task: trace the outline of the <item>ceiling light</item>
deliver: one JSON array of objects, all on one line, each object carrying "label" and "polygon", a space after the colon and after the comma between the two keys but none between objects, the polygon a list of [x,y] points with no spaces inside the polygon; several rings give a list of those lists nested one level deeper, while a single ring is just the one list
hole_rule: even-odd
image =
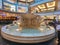
[{"label": "ceiling light", "polygon": [[41,9],[46,8],[44,4],[42,4],[37,6]]},{"label": "ceiling light", "polygon": [[47,6],[48,7],[54,7],[55,5],[55,1],[47,3],[46,2]]},{"label": "ceiling light", "polygon": [[41,11],[46,11],[48,9],[41,9]]},{"label": "ceiling light", "polygon": [[48,8],[48,10],[54,10],[56,8],[52,7],[54,8]]}]

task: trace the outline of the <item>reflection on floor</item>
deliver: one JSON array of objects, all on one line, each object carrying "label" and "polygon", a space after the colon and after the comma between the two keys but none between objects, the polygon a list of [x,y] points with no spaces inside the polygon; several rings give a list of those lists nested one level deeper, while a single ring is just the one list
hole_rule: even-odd
[{"label": "reflection on floor", "polygon": [[53,39],[47,42],[34,44],[24,44],[11,42],[4,39],[0,37],[0,45],[57,45],[55,41],[55,39]]},{"label": "reflection on floor", "polygon": [[[17,43],[6,40],[1,37],[1,34],[0,36],[0,45],[57,45],[58,41],[57,43],[56,38],[46,42],[42,43],[30,44],[25,44]],[[1,30],[1,25],[0,28]]]}]

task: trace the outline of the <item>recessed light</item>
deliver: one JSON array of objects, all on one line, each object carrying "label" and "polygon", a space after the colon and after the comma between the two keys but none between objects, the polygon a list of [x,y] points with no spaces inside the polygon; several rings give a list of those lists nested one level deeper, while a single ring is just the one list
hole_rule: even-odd
[{"label": "recessed light", "polygon": [[54,7],[55,5],[55,1],[47,3],[46,2],[47,7]]},{"label": "recessed light", "polygon": [[44,4],[42,4],[37,6],[41,9],[46,8]]}]

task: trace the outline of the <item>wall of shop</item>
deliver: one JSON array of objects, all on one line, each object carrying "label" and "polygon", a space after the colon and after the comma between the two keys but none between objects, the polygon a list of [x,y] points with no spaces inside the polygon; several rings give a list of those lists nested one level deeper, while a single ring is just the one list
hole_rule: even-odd
[{"label": "wall of shop", "polygon": [[9,0],[0,0],[0,9],[3,10],[14,12],[25,13],[29,12],[28,11],[28,6],[23,4],[21,4],[18,2],[16,1],[18,0],[13,1]]}]

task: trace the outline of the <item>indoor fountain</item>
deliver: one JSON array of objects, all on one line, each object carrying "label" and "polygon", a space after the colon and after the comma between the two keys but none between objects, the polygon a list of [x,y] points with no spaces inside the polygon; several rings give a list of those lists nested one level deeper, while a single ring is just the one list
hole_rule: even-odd
[{"label": "indoor fountain", "polygon": [[35,43],[44,42],[49,40],[55,37],[55,29],[51,26],[47,25],[48,22],[46,21],[40,16],[29,14],[25,14],[21,16],[19,16],[19,20],[13,21],[13,23],[2,27],[1,31],[2,37],[6,39],[14,42],[23,43]]}]

